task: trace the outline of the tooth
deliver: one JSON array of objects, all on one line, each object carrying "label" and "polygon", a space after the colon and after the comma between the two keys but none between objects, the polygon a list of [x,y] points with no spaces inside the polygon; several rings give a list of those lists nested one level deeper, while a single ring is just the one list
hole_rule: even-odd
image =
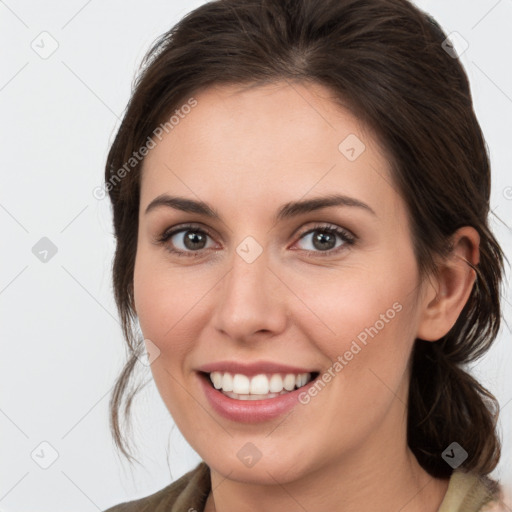
[{"label": "tooth", "polygon": [[239,395],[235,393],[231,392],[222,392],[227,396],[234,399],[239,400],[246,400],[250,401],[257,400],[265,400],[279,397],[279,396],[288,392],[284,390],[279,393],[271,393],[263,395],[255,394],[241,394]]},{"label": "tooth", "polygon": [[269,384],[268,379],[265,375],[261,374],[253,377],[250,382],[250,394],[256,394],[265,395],[269,393]]},{"label": "tooth", "polygon": [[283,379],[282,374],[259,374],[251,378],[242,374],[232,374],[227,372],[214,371],[210,373],[210,380],[212,381],[214,388],[230,393],[235,393],[240,396],[255,395],[259,395],[264,396],[269,394],[282,393],[293,391],[295,387],[300,388],[310,381],[312,377],[310,373],[294,374],[286,374]]},{"label": "tooth", "polygon": [[269,384],[269,391],[273,393],[278,393],[282,391],[284,387],[283,385],[283,381],[282,377],[278,374],[275,374],[271,376]]},{"label": "tooth", "polygon": [[[248,377],[244,375],[240,374],[234,374],[232,386],[233,386],[232,392],[239,394],[249,394],[250,390],[250,381]],[[223,388],[225,391],[227,389]]]},{"label": "tooth", "polygon": [[284,387],[287,391],[291,391],[294,389],[295,385],[295,375],[291,374],[287,374],[285,377],[284,382]]},{"label": "tooth", "polygon": [[226,371],[223,375],[222,382],[222,389],[225,391],[233,391],[233,378],[231,374],[227,372]]},{"label": "tooth", "polygon": [[216,389],[220,389],[222,386],[223,378],[221,372],[215,371],[210,374],[210,378],[213,384]]}]

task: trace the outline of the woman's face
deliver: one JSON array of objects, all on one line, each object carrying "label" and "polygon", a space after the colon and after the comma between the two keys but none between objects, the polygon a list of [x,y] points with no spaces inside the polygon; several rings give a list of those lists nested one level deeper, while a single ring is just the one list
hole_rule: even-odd
[{"label": "woman's face", "polygon": [[[348,111],[338,108],[322,85],[291,85],[283,83],[243,90],[233,86],[213,87],[195,96],[196,106],[183,109],[179,121],[146,156],[142,175],[138,239],[134,278],[135,304],[142,331],[155,358],[150,368],[162,398],[183,435],[202,458],[216,471],[242,481],[269,483],[292,481],[328,465],[358,461],[363,467],[384,456],[392,458],[406,450],[406,412],[409,356],[422,316],[418,273],[405,205],[391,179],[389,162],[376,140]],[[295,374],[317,372],[319,377],[297,390],[250,402],[244,394],[272,389],[305,382]],[[240,399],[228,397],[211,385],[205,370],[221,372],[214,377],[228,389],[232,379]],[[199,207],[181,209],[171,198],[183,198],[188,206],[201,202],[210,206],[206,213]],[[327,197],[341,196],[337,204],[314,209]],[[173,229],[177,232],[158,242]],[[269,363],[277,366],[248,366]]]}]

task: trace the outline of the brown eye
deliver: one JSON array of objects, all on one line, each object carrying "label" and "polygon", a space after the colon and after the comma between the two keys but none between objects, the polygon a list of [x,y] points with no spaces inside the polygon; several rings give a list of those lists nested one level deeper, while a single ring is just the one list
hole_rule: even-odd
[{"label": "brown eye", "polygon": [[200,255],[203,250],[208,248],[207,246],[208,238],[211,238],[209,234],[201,228],[191,225],[189,225],[166,231],[159,237],[158,242],[164,245],[168,251],[169,251],[180,256],[191,256]]},{"label": "brown eye", "polygon": [[347,231],[336,226],[327,225],[318,225],[309,230],[301,235],[301,240],[309,238],[309,248],[303,249],[310,252],[328,253],[324,255],[331,255],[355,243],[356,237]]},{"label": "brown eye", "polygon": [[183,244],[187,249],[192,250],[204,249],[207,239],[207,235],[204,233],[200,233],[196,231],[188,230],[184,232],[183,231],[184,235],[182,239]]}]

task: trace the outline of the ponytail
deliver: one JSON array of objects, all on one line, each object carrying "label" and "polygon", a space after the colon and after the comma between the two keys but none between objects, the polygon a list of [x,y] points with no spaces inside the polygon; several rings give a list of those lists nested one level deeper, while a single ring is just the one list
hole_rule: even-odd
[{"label": "ponytail", "polygon": [[476,470],[480,474],[488,474],[494,469],[500,456],[500,445],[495,433],[499,407],[497,399],[458,364],[452,361],[446,352],[442,341],[432,342],[417,339],[412,354],[412,370],[410,386],[408,418],[408,444],[421,465],[432,475],[439,478],[448,478],[454,469],[441,455],[455,441],[467,454],[467,459],[463,461],[460,467],[466,471]]}]

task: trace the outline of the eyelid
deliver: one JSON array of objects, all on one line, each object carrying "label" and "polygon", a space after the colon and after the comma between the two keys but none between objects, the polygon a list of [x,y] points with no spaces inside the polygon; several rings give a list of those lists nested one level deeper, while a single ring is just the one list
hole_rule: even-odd
[{"label": "eyelid", "polygon": [[155,241],[162,242],[168,240],[170,237],[179,232],[190,230],[195,230],[203,232],[209,236],[213,238],[210,231],[202,225],[197,223],[182,223],[165,229],[161,234],[156,237]]}]

